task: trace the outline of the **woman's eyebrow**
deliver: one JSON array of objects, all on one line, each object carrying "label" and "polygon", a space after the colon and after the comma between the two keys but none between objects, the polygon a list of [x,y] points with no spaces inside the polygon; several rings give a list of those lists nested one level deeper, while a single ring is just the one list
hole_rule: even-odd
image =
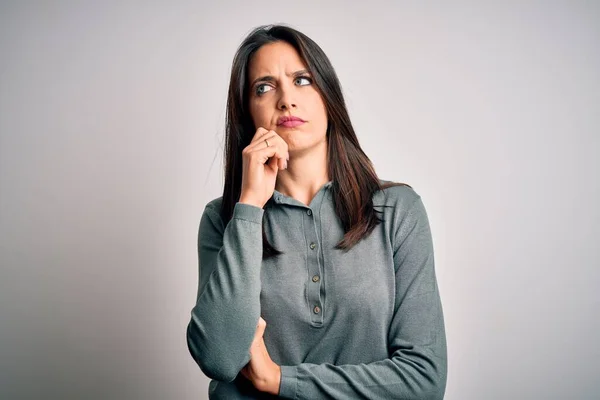
[{"label": "woman's eyebrow", "polygon": [[[266,76],[260,77],[254,80],[251,85],[250,87],[253,87],[257,82],[262,81],[268,82],[272,82],[276,80],[273,76],[267,75]],[[310,72],[306,69],[301,69],[290,74],[286,74],[287,76],[291,76],[295,77]]]}]

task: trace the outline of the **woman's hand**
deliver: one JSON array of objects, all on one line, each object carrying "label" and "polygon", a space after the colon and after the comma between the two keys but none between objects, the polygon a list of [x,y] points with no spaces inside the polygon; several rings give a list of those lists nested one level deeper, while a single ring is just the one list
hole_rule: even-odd
[{"label": "woman's hand", "polygon": [[[287,168],[287,160],[289,160],[288,145],[275,131],[259,127],[249,145],[243,149],[242,154],[243,162],[242,185],[241,189],[240,202],[251,204],[262,208],[272,195],[275,187],[277,173],[281,169]],[[266,145],[265,138],[268,142],[269,146]]]},{"label": "woman's hand", "polygon": [[281,369],[276,363],[272,361],[269,355],[263,339],[263,335],[266,327],[266,321],[260,316],[255,336],[250,348],[251,358],[249,363],[240,371],[244,377],[251,381],[255,388],[261,391],[275,395],[279,395],[279,390],[281,375]]}]

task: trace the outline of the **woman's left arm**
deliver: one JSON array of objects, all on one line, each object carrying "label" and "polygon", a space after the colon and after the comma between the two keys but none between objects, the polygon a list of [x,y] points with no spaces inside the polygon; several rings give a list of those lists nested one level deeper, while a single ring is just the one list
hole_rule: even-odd
[{"label": "woman's left arm", "polygon": [[358,398],[381,399],[443,399],[445,390],[447,373],[447,349],[443,313],[434,267],[433,243],[427,213],[419,196],[398,223],[394,243],[394,254],[396,293],[394,313],[389,330],[389,358],[368,364],[341,365],[304,363],[292,366],[281,366],[281,377],[278,396],[290,399],[313,399],[320,398],[341,399]]}]

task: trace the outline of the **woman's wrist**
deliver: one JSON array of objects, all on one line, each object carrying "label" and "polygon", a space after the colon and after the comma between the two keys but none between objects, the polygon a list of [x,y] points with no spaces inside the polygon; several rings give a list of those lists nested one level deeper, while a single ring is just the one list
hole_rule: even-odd
[{"label": "woman's wrist", "polygon": [[270,393],[274,395],[279,395],[280,384],[281,380],[281,369],[279,365],[275,363],[273,364],[275,365],[274,372],[272,382],[269,392]]},{"label": "woman's wrist", "polygon": [[259,204],[259,202],[253,200],[245,197],[241,197],[238,202],[240,203],[252,205],[256,207],[263,208],[263,205]]}]

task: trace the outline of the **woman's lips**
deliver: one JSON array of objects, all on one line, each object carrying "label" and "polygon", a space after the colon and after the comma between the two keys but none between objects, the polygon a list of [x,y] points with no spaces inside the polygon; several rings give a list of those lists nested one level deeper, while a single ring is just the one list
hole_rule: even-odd
[{"label": "woman's lips", "polygon": [[280,126],[282,126],[290,128],[298,126],[304,124],[304,121],[298,120],[288,120],[290,121],[286,121],[280,124]]}]

